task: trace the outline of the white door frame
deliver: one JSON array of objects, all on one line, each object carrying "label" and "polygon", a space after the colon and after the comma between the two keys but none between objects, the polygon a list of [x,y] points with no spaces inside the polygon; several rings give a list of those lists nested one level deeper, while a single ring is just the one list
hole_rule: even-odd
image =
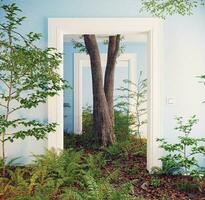
[{"label": "white door frame", "polygon": [[[147,169],[150,171],[153,166],[161,166],[159,159],[161,155],[161,151],[157,142],[156,139],[162,136],[163,129],[162,128],[163,121],[162,112],[162,76],[161,78],[162,70],[162,42],[163,38],[162,27],[162,20],[155,18],[48,18],[48,47],[52,47],[63,53],[63,49],[64,35],[102,34],[113,35],[111,34],[147,33],[148,39],[148,112],[148,116],[147,157]],[[64,127],[63,129],[64,122],[63,115],[63,91],[59,92],[59,95],[48,98],[48,121],[57,123],[58,125],[55,132],[48,135],[48,148],[63,149]],[[61,63],[57,71],[62,78],[63,76],[63,63]]]},{"label": "white door frame", "polygon": [[[89,56],[84,53],[75,53],[74,56],[74,88],[73,86],[74,94],[74,133],[77,134],[81,134],[82,132],[82,68],[90,66],[90,60]],[[117,67],[125,67],[124,63],[126,63],[128,68],[128,79],[134,83],[138,82],[137,81],[137,54],[133,53],[122,53],[117,59]],[[104,53],[100,53],[101,61],[102,66],[106,66],[107,56],[108,55]],[[133,106],[130,106],[129,111],[132,112]],[[129,89],[132,90],[132,88]]]}]

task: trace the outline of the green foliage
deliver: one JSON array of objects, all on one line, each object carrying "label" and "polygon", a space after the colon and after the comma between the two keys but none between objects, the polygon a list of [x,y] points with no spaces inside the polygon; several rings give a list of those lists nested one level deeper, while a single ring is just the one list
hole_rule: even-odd
[{"label": "green foliage", "polygon": [[116,143],[113,145],[109,146],[106,148],[105,149],[106,154],[107,158],[114,159],[119,158],[123,153],[123,147],[122,143]]},{"label": "green foliage", "polygon": [[161,184],[160,179],[156,176],[154,176],[151,178],[150,185],[155,188],[159,188]]},{"label": "green foliage", "polygon": [[202,75],[198,77],[200,78],[202,83],[205,84],[205,75]]},{"label": "green foliage", "polygon": [[169,196],[166,194],[164,195],[159,199],[162,200],[170,200]]},{"label": "green foliage", "polygon": [[54,123],[47,124],[36,120],[30,120],[23,118],[15,118],[13,114],[22,109],[27,109],[36,108],[41,103],[45,103],[48,97],[56,95],[61,90],[65,88],[65,82],[56,71],[62,59],[62,55],[51,48],[42,49],[36,46],[36,43],[40,40],[41,36],[40,34],[32,32],[22,35],[17,30],[26,17],[19,17],[20,9],[14,4],[7,5],[2,5],[0,9],[4,17],[0,24],[0,85],[1,83],[0,92],[0,129],[3,157],[5,161],[5,152],[4,145],[6,141],[12,142],[16,139],[24,139],[28,136],[32,136],[38,139],[44,139],[48,133],[55,131],[56,124]]},{"label": "green foliage", "polygon": [[[49,181],[49,184],[54,184],[55,187],[59,187],[65,185],[70,185],[78,183],[82,174],[83,174],[82,170],[81,159],[83,155],[83,151],[73,151],[72,149],[68,149],[62,153],[58,156],[55,151],[48,151],[45,155],[35,157],[37,158],[35,162],[34,168],[34,172],[35,176],[39,179],[42,184],[45,183],[47,184],[49,179],[53,177],[55,177],[55,181]],[[75,178],[79,176],[79,179]]]},{"label": "green foliage", "polygon": [[[197,77],[200,78],[201,81],[199,81],[205,85],[205,75],[200,75],[202,76]],[[202,102],[205,103],[205,101]]]},{"label": "green foliage", "polygon": [[197,168],[195,167],[199,167],[196,157],[197,154],[205,155],[205,144],[204,146],[205,139],[203,138],[199,138],[201,139],[191,137],[190,135],[194,125],[197,124],[198,120],[197,121],[196,116],[192,116],[187,122],[183,122],[183,117],[179,117],[175,120],[177,120],[177,126],[175,129],[179,131],[184,134],[178,136],[178,138],[179,142],[174,144],[170,144],[164,139],[158,139],[161,148],[164,149],[167,154],[167,155],[162,157],[160,160],[162,161],[163,165],[163,170],[167,173],[178,173],[186,175],[198,176],[199,178],[201,177],[201,173],[195,169]]},{"label": "green foliage", "polygon": [[[122,92],[122,95],[118,96],[115,101],[116,103],[114,109],[115,128],[115,132],[116,138],[119,143],[129,140],[131,134],[133,134],[140,137],[142,133],[141,129],[143,125],[147,123],[147,111],[146,107],[147,97],[147,83],[146,79],[142,79],[142,73],[140,73],[139,79],[137,84],[131,82],[127,80],[124,80],[125,86],[118,89]],[[82,117],[82,135],[72,135],[65,132],[65,144],[66,148],[73,147],[72,145],[88,148],[89,146],[93,148],[93,147],[97,148],[98,146],[95,141],[94,135],[92,133],[92,126],[93,122],[92,115],[92,108],[89,106],[83,108]],[[129,108],[132,108],[133,112],[129,112]]]},{"label": "green foliage", "polygon": [[60,197],[61,200],[66,200],[70,199],[75,200],[84,200],[84,197],[82,192],[75,188],[66,188],[64,191],[64,192]]},{"label": "green foliage", "polygon": [[97,144],[96,143],[95,136],[94,138],[93,134],[89,133],[84,133],[79,135],[75,134],[65,133],[64,136],[64,143],[65,149],[72,148],[77,148],[75,147],[79,148],[92,149],[99,149],[99,145]]},{"label": "green foliage", "polygon": [[98,177],[102,176],[102,169],[105,165],[106,164],[106,160],[104,155],[103,152],[98,152],[100,153],[93,154],[89,154],[85,159],[85,164],[86,162],[85,166],[86,172],[87,170],[86,174],[97,178]]},{"label": "green foliage", "polygon": [[[126,48],[125,44],[123,43],[124,37],[123,35],[120,35],[120,44],[119,48],[118,55],[119,56],[125,52],[125,48]],[[104,46],[105,45],[108,45],[109,43],[109,37],[103,41]]]},{"label": "green foliage", "polygon": [[81,165],[81,159],[84,152],[78,151],[80,152],[75,152],[72,150],[68,150],[57,155],[55,151],[47,151],[44,155],[40,156],[36,156],[34,164],[27,168],[21,168],[14,170],[10,170],[8,177],[1,189],[2,193],[3,193],[3,197],[16,197],[13,199],[49,199],[56,194],[61,187],[66,186],[71,186],[78,183],[81,179],[83,174],[83,168]]},{"label": "green foliage", "polygon": [[170,15],[171,16],[175,14],[178,14],[183,16],[188,15],[192,15],[195,8],[201,5],[204,5],[205,1],[203,0],[142,0],[142,4],[143,6],[141,11],[145,11],[152,14],[152,15],[163,18]]},{"label": "green foliage", "polygon": [[130,127],[132,123],[133,119],[132,116],[127,113],[124,112],[120,110],[115,109],[114,112],[115,124],[114,128],[115,130],[115,134],[118,142],[124,141],[128,139],[131,133],[131,131]]},{"label": "green foliage", "polygon": [[123,184],[121,187],[117,188],[117,189],[112,186],[106,178],[105,179],[103,178],[99,180],[97,180],[90,176],[86,176],[84,177],[86,188],[87,186],[88,190],[85,194],[84,192],[84,199],[91,200],[102,200],[106,199],[111,200],[132,200],[136,199],[135,197],[131,195],[133,193],[133,189],[131,184],[129,183]]},{"label": "green foliage", "polygon": [[106,157],[113,160],[115,159],[123,156],[126,157],[130,154],[141,156],[145,156],[146,154],[146,140],[140,139],[135,136],[130,136],[128,140],[126,140],[123,142],[118,142],[115,144],[111,146],[109,146],[104,149]]},{"label": "green foliage", "polygon": [[[72,40],[73,47],[74,49],[78,49],[80,53],[84,53],[88,54],[88,52],[84,43],[85,42],[81,42],[74,40]],[[82,37],[78,38],[81,39],[82,39]]]},{"label": "green foliage", "polygon": [[161,175],[163,172],[162,168],[158,167],[152,167],[151,170],[150,174],[151,174],[155,176]]},{"label": "green foliage", "polygon": [[84,134],[88,133],[91,134],[92,132],[93,121],[92,116],[92,110],[91,106],[86,106],[88,107],[83,107],[82,118],[82,133]]},{"label": "green foliage", "polygon": [[64,145],[66,149],[69,148],[76,148],[76,147],[89,149],[95,149],[99,148],[99,144],[97,143],[96,142],[96,138],[94,134],[92,134],[92,126],[93,122],[92,117],[92,110],[90,106],[86,106],[88,107],[83,107],[82,118],[82,134],[78,135],[79,134],[64,133]]},{"label": "green foliage", "polygon": [[195,183],[188,181],[184,182],[180,182],[176,183],[177,188],[178,188],[183,191],[187,192],[198,191],[199,189],[199,185]]},{"label": "green foliage", "polygon": [[[84,41],[80,41],[72,40],[73,47],[74,49],[78,49],[80,53],[84,53],[88,54],[88,52],[84,43]],[[120,36],[120,44],[118,56],[122,54],[123,52],[124,54],[125,46],[122,42],[124,38],[123,36]],[[103,42],[104,45],[108,45],[109,43],[109,37],[107,40],[106,38]],[[83,36],[80,36],[79,39],[82,40],[83,38]]]},{"label": "green foliage", "polygon": [[[99,148],[99,145],[96,144],[94,135],[92,133],[92,110],[90,106],[83,108],[82,119],[82,134],[80,135],[65,133],[64,136],[65,148],[76,147],[80,147],[95,149]],[[115,109],[114,113],[115,117],[115,133],[118,143],[122,143],[126,141],[129,141],[131,134],[129,127],[131,125],[130,121],[132,120],[131,116],[130,116],[119,110]]]},{"label": "green foliage", "polygon": [[126,164],[124,169],[126,172],[127,173],[131,176],[134,176],[139,173],[140,170],[139,170],[138,166],[134,166],[130,167],[128,163],[127,166]]},{"label": "green foliage", "polygon": [[106,162],[103,151],[92,155],[84,152],[85,151],[76,151],[72,149],[67,150],[57,154],[54,150],[48,151],[43,156],[36,156],[33,164],[26,167],[20,167],[9,170],[6,177],[1,177],[0,184],[0,198],[9,199],[34,200],[65,199],[77,199],[98,200],[102,199],[115,200],[125,199],[130,200],[135,199],[133,192],[133,187],[131,183],[124,183],[117,187],[115,187],[111,184],[118,180],[119,176],[119,170],[114,170],[108,173],[103,173],[103,169]]}]

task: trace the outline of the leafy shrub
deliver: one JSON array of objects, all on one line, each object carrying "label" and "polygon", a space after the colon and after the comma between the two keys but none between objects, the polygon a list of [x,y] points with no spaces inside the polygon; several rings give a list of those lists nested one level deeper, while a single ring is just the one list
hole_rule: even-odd
[{"label": "leafy shrub", "polygon": [[178,188],[183,191],[187,192],[198,191],[199,189],[199,185],[195,183],[188,181],[184,182],[180,182],[176,183],[177,188]]},{"label": "leafy shrub", "polygon": [[146,140],[144,139],[139,139],[138,137],[134,136],[131,135],[128,139],[123,142],[118,142],[115,144],[111,146],[105,148],[104,150],[107,157],[107,158],[111,159],[115,159],[123,156],[126,157],[128,156],[128,154],[136,155],[141,156],[145,156],[146,154]]},{"label": "leafy shrub", "polygon": [[[118,143],[120,141],[124,141],[129,137],[130,133],[129,124],[130,126],[131,117],[125,113],[116,109],[114,110],[115,124],[115,132]],[[94,137],[92,134],[92,110],[90,106],[83,108],[82,121],[82,135],[86,136],[89,140],[90,139],[89,136]],[[93,141],[94,143],[94,138],[90,141]]]},{"label": "leafy shrub", "polygon": [[89,133],[84,133],[79,135],[77,134],[71,134],[65,133],[64,136],[64,143],[65,149],[72,148],[77,148],[94,149],[98,149],[99,147],[99,145],[97,144],[93,134]]},{"label": "leafy shrub", "polygon": [[46,152],[45,155],[40,156],[36,156],[34,163],[28,167],[22,168],[18,168],[13,170],[9,170],[8,177],[4,179],[4,182],[2,183],[0,192],[3,197],[18,197],[18,199],[33,199],[28,197],[32,196],[34,200],[35,199],[40,199],[40,195],[45,199],[49,199],[57,193],[59,189],[65,186],[70,187],[74,185],[79,184],[84,174],[82,163],[83,151],[76,151],[76,152],[70,149],[63,152],[58,155],[54,150]]},{"label": "leafy shrub", "polygon": [[[74,148],[79,147],[89,149],[97,149],[100,147],[99,146],[96,142],[94,135],[92,133],[92,111],[90,107],[87,107],[83,109],[83,121],[82,119],[83,125],[83,129],[82,134],[78,135],[79,134],[73,134],[65,133],[64,136],[64,145],[66,149],[69,148]],[[120,143],[120,145],[127,142],[128,143],[130,142],[130,138],[137,138],[132,136],[129,128],[131,117],[129,120],[129,116],[125,114],[120,111],[115,110],[115,132],[117,140],[117,143]],[[139,141],[141,140],[143,144],[143,139],[136,139]],[[112,147],[116,149],[116,146]]]},{"label": "leafy shrub", "polygon": [[92,118],[92,110],[91,106],[88,106],[83,108],[82,117],[82,134],[91,134],[92,132],[93,119]]},{"label": "leafy shrub", "polygon": [[138,171],[140,171],[138,166],[134,166],[130,167],[128,163],[126,166],[125,164],[125,168],[124,168],[126,172],[127,173],[131,176],[134,176],[140,172]]},{"label": "leafy shrub", "polygon": [[71,149],[69,149],[59,154],[61,155],[57,155],[55,151],[47,151],[45,155],[40,156],[36,156],[35,165],[34,163],[33,170],[33,176],[37,177],[37,178],[41,185],[48,184],[52,185],[56,188],[58,188],[65,185],[71,185],[78,184],[82,175],[83,175],[83,168],[82,163],[83,151],[75,151]]},{"label": "leafy shrub", "polygon": [[83,169],[86,169],[86,174],[90,174],[89,175],[94,177],[96,178],[102,176],[102,169],[105,165],[106,164],[106,160],[104,156],[103,152],[99,152],[99,153],[92,154],[88,154],[85,159],[85,163],[84,167],[86,167]]},{"label": "leafy shrub", "polygon": [[152,187],[156,188],[160,187],[161,183],[159,178],[155,176],[154,175],[151,179],[150,184]]},{"label": "leafy shrub", "polygon": [[[124,80],[125,86],[121,87],[118,89],[122,94],[118,96],[115,100],[114,113],[114,117],[115,121],[114,126],[116,138],[118,142],[122,142],[129,139],[129,138],[132,133],[140,138],[142,133],[141,128],[143,125],[147,123],[146,117],[147,111],[146,107],[147,97],[147,80],[142,78],[142,72],[140,72],[139,80],[137,84],[133,83],[128,80]],[[93,122],[92,115],[92,110],[91,106],[83,107],[82,120],[82,136],[76,136],[76,143],[79,142],[81,146],[87,146],[91,145],[91,146],[95,143],[95,139],[92,133],[92,126]],[[130,107],[132,107],[132,112],[129,111]],[[81,143],[81,140],[84,140],[84,144]],[[71,140],[75,138],[73,135]]]},{"label": "leafy shrub", "polygon": [[6,161],[6,147],[7,142],[14,142],[14,140],[21,139],[31,136],[38,140],[41,139],[45,139],[48,133],[55,131],[56,123],[46,123],[34,119],[30,120],[15,114],[23,109],[29,109],[36,108],[41,103],[46,103],[48,97],[51,97],[58,94],[59,91],[65,88],[65,81],[55,72],[62,60],[62,55],[51,48],[42,49],[36,46],[36,42],[40,41],[41,34],[31,32],[27,34],[22,34],[18,32],[19,27],[26,18],[18,15],[21,11],[15,3],[11,4],[5,5],[0,5],[0,10],[3,18],[0,23],[0,42],[1,46],[0,51],[0,80],[1,84],[0,91],[0,131],[1,139],[0,141],[2,150],[3,164],[3,174],[5,175],[6,171],[5,167]]},{"label": "leafy shrub", "polygon": [[118,142],[122,142],[128,139],[131,133],[131,131],[130,127],[132,123],[133,118],[125,112],[121,111],[123,110],[118,110],[116,108],[114,112],[115,120],[115,132],[116,138]]},{"label": "leafy shrub", "polygon": [[173,174],[178,174],[191,175],[201,177],[200,172],[197,171],[196,168],[199,167],[198,162],[195,156],[199,154],[204,155],[205,155],[205,148],[204,144],[205,140],[204,138],[199,138],[201,139],[191,137],[190,134],[192,130],[194,125],[197,124],[198,120],[197,121],[196,116],[192,116],[187,122],[183,122],[183,117],[179,117],[175,120],[177,120],[177,126],[175,129],[183,133],[183,135],[178,136],[178,138],[179,142],[174,144],[170,144],[164,139],[159,139],[157,140],[161,143],[160,146],[162,148],[167,152],[167,155],[162,157],[160,160],[162,161],[163,165],[163,169],[166,173]]},{"label": "leafy shrub", "polygon": [[92,110],[90,106],[88,106],[83,108],[82,117],[82,134],[66,133],[64,133],[64,145],[66,149],[69,148],[77,148],[75,147],[90,149],[98,149],[99,147],[99,145],[97,141],[96,143],[96,139],[94,134],[92,134],[92,126],[93,122],[92,117]]},{"label": "leafy shrub", "polygon": [[116,143],[116,144],[109,146],[104,149],[106,155],[108,159],[115,159],[120,157],[123,153],[122,143]]}]

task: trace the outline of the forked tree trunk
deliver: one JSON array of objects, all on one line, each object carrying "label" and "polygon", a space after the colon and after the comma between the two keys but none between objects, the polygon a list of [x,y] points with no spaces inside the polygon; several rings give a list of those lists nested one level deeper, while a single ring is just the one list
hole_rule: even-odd
[{"label": "forked tree trunk", "polygon": [[108,104],[109,111],[113,126],[114,126],[114,111],[113,104],[114,86],[114,79],[115,69],[117,58],[119,53],[120,43],[120,35],[116,35],[118,36],[110,36],[109,39],[108,50],[107,59],[107,63],[105,72],[104,83],[104,88],[105,94]]},{"label": "forked tree trunk", "polygon": [[92,80],[93,94],[93,131],[98,140],[98,142],[105,146],[112,144],[115,142],[115,137],[112,119],[111,120],[110,113],[108,103],[105,94],[103,86],[102,69],[101,64],[100,53],[98,47],[97,41],[95,35],[84,35],[84,40],[87,51],[90,57],[91,65]]}]

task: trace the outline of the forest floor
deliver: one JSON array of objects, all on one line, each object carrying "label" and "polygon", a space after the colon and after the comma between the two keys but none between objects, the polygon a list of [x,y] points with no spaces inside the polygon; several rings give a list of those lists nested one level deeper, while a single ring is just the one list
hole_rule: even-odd
[{"label": "forest floor", "polygon": [[[140,142],[135,139],[115,144],[106,148],[93,148],[83,140],[69,138],[65,139],[71,143],[64,146],[69,149],[64,151],[60,155],[53,151],[49,151],[35,160],[34,164],[25,167],[7,167],[7,175],[3,177],[0,172],[0,200],[76,200],[80,199],[85,200],[205,200],[205,179],[199,182],[190,177],[182,176],[170,176],[158,173],[150,174],[146,169],[146,141]],[[124,189],[126,184],[129,184],[129,191]],[[108,195],[112,193],[112,197]]]},{"label": "forest floor", "polygon": [[[115,186],[119,186],[126,182],[131,182],[134,187],[134,195],[140,199],[145,200],[205,200],[205,179],[199,182],[195,181],[192,177],[180,176],[181,175],[176,176],[161,174],[155,174],[151,175],[146,168],[147,162],[146,153],[147,147],[145,139],[140,145],[138,140],[134,139],[135,140],[131,139],[129,144],[123,144],[117,145],[117,148],[113,148],[111,147],[106,150],[105,157],[107,158],[105,166],[103,166],[102,171],[104,174],[104,176],[111,173],[116,170],[119,170],[119,177],[112,184]],[[99,151],[88,150],[88,153],[95,154],[99,153]],[[72,141],[72,145],[82,148],[82,146]],[[79,142],[84,144],[84,141]],[[83,148],[86,149],[85,145]],[[88,147],[89,150],[89,144]]]},{"label": "forest floor", "polygon": [[[125,157],[121,157],[120,155],[118,159],[108,161],[105,167],[104,171],[113,171],[117,167],[120,171],[120,175],[118,180],[114,184],[119,185],[124,182],[129,181],[133,182],[134,188],[134,194],[138,197],[142,197],[147,200],[205,200],[205,181],[201,182],[200,186],[193,181],[190,177],[177,176],[157,175],[150,175],[146,169],[146,157],[132,154],[130,154]],[[118,166],[116,166],[116,163],[119,163]]]}]

